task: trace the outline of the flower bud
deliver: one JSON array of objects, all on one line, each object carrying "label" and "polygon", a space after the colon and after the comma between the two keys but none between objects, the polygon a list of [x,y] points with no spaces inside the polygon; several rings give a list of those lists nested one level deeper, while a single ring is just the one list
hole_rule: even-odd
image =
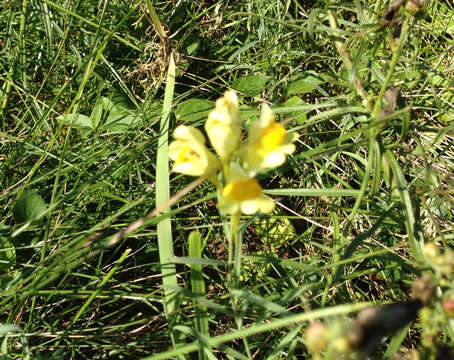
[{"label": "flower bud", "polygon": [[429,242],[431,243],[426,243],[424,246],[424,254],[427,258],[432,260],[436,258],[440,255],[440,248],[433,242]]},{"label": "flower bud", "polygon": [[325,348],[327,344],[327,329],[322,323],[318,322],[313,322],[307,327],[305,334],[306,345],[309,351],[313,354],[318,354],[322,352]]},{"label": "flower bud", "polygon": [[405,5],[405,9],[409,14],[413,16],[415,15],[426,6],[428,1],[426,0],[409,0]]},{"label": "flower bud", "polygon": [[443,301],[442,307],[445,314],[450,318],[454,318],[454,298],[451,297]]}]

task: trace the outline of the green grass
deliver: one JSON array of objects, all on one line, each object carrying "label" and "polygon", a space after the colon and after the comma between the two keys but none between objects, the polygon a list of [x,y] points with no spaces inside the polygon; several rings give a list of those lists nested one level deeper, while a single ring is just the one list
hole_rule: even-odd
[{"label": "green grass", "polygon": [[[454,294],[452,263],[443,269],[427,257],[423,245],[435,241],[447,254],[454,244],[454,145],[454,7],[450,1],[434,0],[416,16],[395,15],[395,21],[383,21],[388,1],[173,1],[0,1],[0,338],[0,353],[10,359],[141,359],[145,358],[254,359],[310,358],[304,329],[319,318],[339,338],[346,334],[347,322],[361,308],[373,304],[408,300],[416,277],[432,272],[438,289],[428,307],[432,315],[389,337],[371,356],[377,360],[415,348],[428,360],[434,351],[426,340],[433,334],[436,345],[454,346],[454,324],[441,309],[443,301]],[[261,102],[268,102],[289,131],[298,131],[297,149],[284,165],[257,176],[260,183],[278,205],[270,216],[258,215],[241,218],[243,248],[238,289],[232,289],[228,269],[228,249],[223,218],[216,208],[216,190],[211,184],[168,171],[167,142],[174,128],[182,123],[203,129],[203,124],[216,99],[229,87],[238,91],[245,128],[258,117]],[[331,346],[321,358],[335,358],[335,349]],[[170,198],[171,207],[155,209]],[[175,59],[175,77],[172,72],[171,58]]]}]

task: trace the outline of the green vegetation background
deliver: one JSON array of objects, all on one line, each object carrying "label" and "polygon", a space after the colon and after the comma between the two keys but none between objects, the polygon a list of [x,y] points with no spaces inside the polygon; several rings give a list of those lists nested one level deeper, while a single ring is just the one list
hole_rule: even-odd
[{"label": "green vegetation background", "polygon": [[[245,353],[260,359],[308,357],[302,332],[285,324],[268,332],[255,325],[305,311],[309,319],[326,315],[311,311],[346,304],[408,299],[412,282],[423,270],[422,243],[435,240],[453,246],[453,225],[454,9],[450,1],[432,1],[421,13],[408,19],[408,39],[393,64],[401,14],[385,20],[387,1],[185,1],[3,0],[0,4],[0,310],[1,352],[9,358],[137,359],[168,350],[173,345],[165,315],[156,223],[170,217],[175,256],[188,257],[188,235],[193,229],[201,232],[205,300],[194,297],[188,260],[176,259],[177,301],[175,326],[187,343],[198,342],[194,330],[195,303],[206,305],[210,336],[235,334],[240,317],[243,327],[251,327],[250,337],[218,344],[216,357],[246,358]],[[206,182],[174,203],[169,214],[148,217],[142,226],[122,237],[117,234],[156,208],[156,166],[165,88],[174,92],[168,125],[170,134],[180,122],[200,127],[214,102],[228,87],[238,91],[244,121],[253,121],[262,102],[269,102],[289,130],[299,131],[297,151],[284,166],[258,180],[279,205],[271,216],[249,218],[244,221],[244,260],[238,312],[233,315],[225,279],[226,242],[215,203],[216,193]],[[169,193],[176,194],[193,180],[170,173]],[[418,346],[419,329],[410,331],[401,347]],[[171,53],[176,61],[176,76],[169,85],[167,71]]]}]

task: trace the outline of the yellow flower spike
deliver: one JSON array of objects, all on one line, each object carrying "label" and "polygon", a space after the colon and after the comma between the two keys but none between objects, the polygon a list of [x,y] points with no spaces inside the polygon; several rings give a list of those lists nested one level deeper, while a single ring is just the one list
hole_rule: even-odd
[{"label": "yellow flower spike", "polygon": [[237,149],[241,134],[241,126],[238,100],[235,92],[230,90],[230,91],[225,92],[224,96],[217,100],[215,109],[211,111],[205,124],[205,129],[209,139],[213,147],[223,162],[227,162],[230,155]]},{"label": "yellow flower spike", "polygon": [[276,118],[271,109],[267,104],[263,104],[260,118],[252,124],[249,130],[249,134],[246,159],[246,164],[250,173],[254,174],[263,169],[277,167],[285,162],[286,156],[294,152],[296,146],[292,143],[299,137],[296,133],[287,133],[284,127],[280,124],[276,122]]},{"label": "yellow flower spike", "polygon": [[174,140],[169,146],[168,155],[174,162],[173,171],[187,175],[194,176],[199,176],[208,175],[214,171],[219,165],[219,161],[216,156],[207,149],[205,145],[205,138],[201,132],[198,129],[182,125],[176,128],[173,134]]},{"label": "yellow flower spike", "polygon": [[246,172],[235,162],[230,165],[227,184],[222,191],[222,198],[218,204],[218,208],[228,214],[237,214],[242,213],[248,215],[254,214],[258,211],[265,213],[269,213],[273,210],[275,205],[274,201],[264,195],[261,187],[257,180],[252,177],[248,176]]}]

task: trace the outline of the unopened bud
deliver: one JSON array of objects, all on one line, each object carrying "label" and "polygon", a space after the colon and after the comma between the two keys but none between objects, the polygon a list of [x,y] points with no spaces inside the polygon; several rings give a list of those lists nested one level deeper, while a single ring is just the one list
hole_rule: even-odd
[{"label": "unopened bud", "polygon": [[409,0],[405,5],[405,9],[409,14],[414,16],[415,15],[427,5],[427,0]]},{"label": "unopened bud", "polygon": [[440,254],[440,249],[435,243],[431,242],[424,244],[424,254],[427,258],[432,260],[433,259],[437,258]]},{"label": "unopened bud", "polygon": [[338,353],[345,354],[350,350],[349,342],[347,338],[345,337],[341,337],[335,340],[334,346]]},{"label": "unopened bud", "polygon": [[324,350],[327,344],[327,329],[321,322],[315,322],[310,324],[306,330],[305,335],[306,345],[309,351],[314,354],[318,354]]},{"label": "unopened bud", "polygon": [[453,298],[449,298],[445,300],[444,299],[442,306],[444,313],[450,318],[454,318],[454,300]]}]

